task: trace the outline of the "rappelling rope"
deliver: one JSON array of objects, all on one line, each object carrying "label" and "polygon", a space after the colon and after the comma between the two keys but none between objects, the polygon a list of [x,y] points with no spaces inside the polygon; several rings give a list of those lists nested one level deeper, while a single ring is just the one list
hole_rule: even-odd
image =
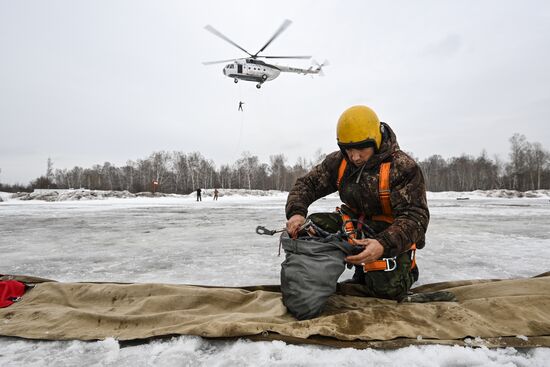
[{"label": "rappelling rope", "polygon": [[[242,137],[244,124],[245,120],[245,115],[244,108],[243,106],[243,111],[239,111],[238,108],[238,104],[237,106],[237,113],[241,114],[240,118],[240,122],[239,133],[238,137],[233,156],[234,156],[234,159],[238,159],[238,155],[239,155],[241,148]],[[239,97],[240,95],[239,103],[243,101],[243,92],[241,86],[237,86],[240,90]]]}]

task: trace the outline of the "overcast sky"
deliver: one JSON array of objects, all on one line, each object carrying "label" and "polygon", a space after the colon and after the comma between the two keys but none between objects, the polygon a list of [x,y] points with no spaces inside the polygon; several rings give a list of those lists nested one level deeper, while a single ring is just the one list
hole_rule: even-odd
[{"label": "overcast sky", "polygon": [[[368,104],[396,131],[401,148],[421,158],[440,153],[445,158],[465,153],[477,155],[483,150],[507,160],[510,138],[516,131],[550,148],[550,1],[251,1],[133,1],[0,1],[0,183],[27,183],[45,172],[47,157],[51,157],[56,168],[88,167],[108,161],[118,166],[160,150],[199,151],[218,165],[235,161],[246,150],[267,162],[271,154],[284,153],[290,165],[300,156],[311,158],[319,147],[325,153],[335,150],[335,124],[342,111],[353,104]],[[223,65],[203,66],[202,61],[244,57],[243,53],[203,29],[209,23],[254,54],[269,38],[286,18],[294,23],[265,51],[265,55],[312,55],[317,61],[330,60],[323,78],[284,73],[258,90],[252,82],[234,82],[222,74]],[[310,60],[285,61],[280,64],[309,68]],[[239,99],[245,102],[244,113],[237,111]]]}]

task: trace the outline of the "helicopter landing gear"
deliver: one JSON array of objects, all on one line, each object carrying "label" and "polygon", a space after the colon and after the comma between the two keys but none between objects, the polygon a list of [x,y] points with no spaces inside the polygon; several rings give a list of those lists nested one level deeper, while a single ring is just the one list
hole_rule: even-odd
[{"label": "helicopter landing gear", "polygon": [[238,83],[238,79],[236,77],[234,80],[234,83]]},{"label": "helicopter landing gear", "polygon": [[266,81],[268,77],[266,74],[263,74],[261,77],[263,81]]},{"label": "helicopter landing gear", "polygon": [[260,89],[261,87],[261,83],[257,83],[259,84],[256,84],[256,88]]}]

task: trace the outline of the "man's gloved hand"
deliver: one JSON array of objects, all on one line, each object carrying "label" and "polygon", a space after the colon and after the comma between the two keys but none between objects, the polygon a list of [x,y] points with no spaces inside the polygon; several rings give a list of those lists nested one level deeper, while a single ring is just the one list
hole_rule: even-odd
[{"label": "man's gloved hand", "polygon": [[356,255],[346,257],[346,262],[357,265],[363,265],[377,260],[382,256],[384,252],[384,248],[378,240],[372,239],[353,239],[355,246],[363,246],[364,250],[360,253]]},{"label": "man's gloved hand", "polygon": [[287,231],[289,234],[291,238],[296,238],[298,234],[300,227],[304,224],[306,220],[304,216],[297,214],[295,214],[287,221],[286,226]]}]

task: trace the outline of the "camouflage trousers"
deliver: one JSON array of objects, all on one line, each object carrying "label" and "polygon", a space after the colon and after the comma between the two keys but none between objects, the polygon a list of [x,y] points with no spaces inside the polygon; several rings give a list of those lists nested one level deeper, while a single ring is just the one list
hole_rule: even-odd
[{"label": "camouflage trousers", "polygon": [[[396,259],[397,267],[392,271],[378,271],[364,272],[362,266],[355,266],[355,271],[353,278],[338,284],[338,293],[350,295],[391,299],[399,301],[406,297],[413,283],[417,280],[419,275],[418,266],[411,269],[411,253],[409,251],[398,255]],[[342,228],[342,220],[339,214],[335,213],[315,213],[308,216],[311,221],[322,229],[331,233],[335,233]]]}]

